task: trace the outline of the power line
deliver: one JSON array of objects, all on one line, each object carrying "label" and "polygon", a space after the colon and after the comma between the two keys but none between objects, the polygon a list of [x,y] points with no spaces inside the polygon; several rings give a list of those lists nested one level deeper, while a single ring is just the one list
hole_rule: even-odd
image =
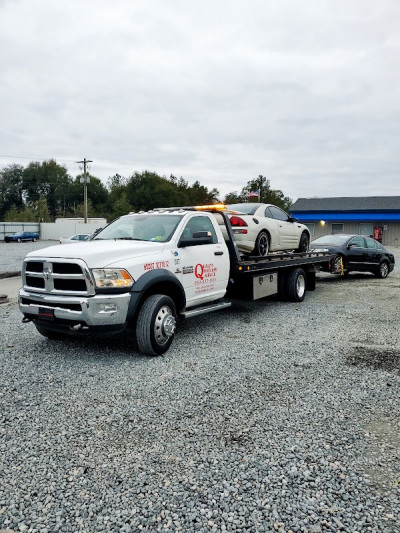
[{"label": "power line", "polygon": [[0,155],[0,158],[21,159],[25,159],[33,161],[48,161],[52,160],[73,163],[77,162],[73,160],[67,160],[62,158],[50,157],[44,158],[40,157],[36,157],[16,156],[4,155]]}]

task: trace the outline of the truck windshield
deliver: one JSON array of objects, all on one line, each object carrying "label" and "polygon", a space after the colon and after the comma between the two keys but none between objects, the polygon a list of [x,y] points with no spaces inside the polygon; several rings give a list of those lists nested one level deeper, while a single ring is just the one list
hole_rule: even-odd
[{"label": "truck windshield", "polygon": [[113,222],[95,236],[94,240],[109,240],[114,239],[159,242],[166,242],[170,240],[183,215],[171,214],[149,214],[136,214],[123,216]]}]

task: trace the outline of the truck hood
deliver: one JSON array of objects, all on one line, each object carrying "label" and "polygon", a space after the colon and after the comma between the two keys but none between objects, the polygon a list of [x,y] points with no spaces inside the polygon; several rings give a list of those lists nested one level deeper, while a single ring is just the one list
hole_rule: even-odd
[{"label": "truck hood", "polygon": [[27,254],[27,258],[31,259],[36,258],[55,258],[78,259],[85,261],[89,268],[102,268],[131,259],[162,253],[165,248],[165,244],[156,242],[115,240],[96,240],[92,241],[82,241],[82,243],[57,245],[33,251]]}]

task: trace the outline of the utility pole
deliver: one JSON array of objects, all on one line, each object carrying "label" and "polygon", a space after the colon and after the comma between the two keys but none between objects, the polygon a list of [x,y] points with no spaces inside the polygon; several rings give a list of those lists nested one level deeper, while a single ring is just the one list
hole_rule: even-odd
[{"label": "utility pole", "polygon": [[87,176],[86,167],[87,163],[94,162],[91,160],[87,160],[85,157],[83,161],[78,161],[75,163],[82,164],[83,164],[83,179],[81,177],[81,182],[83,181],[84,185],[84,221],[85,225],[87,223],[88,215],[88,207],[87,188],[87,184],[90,180],[91,179]]}]

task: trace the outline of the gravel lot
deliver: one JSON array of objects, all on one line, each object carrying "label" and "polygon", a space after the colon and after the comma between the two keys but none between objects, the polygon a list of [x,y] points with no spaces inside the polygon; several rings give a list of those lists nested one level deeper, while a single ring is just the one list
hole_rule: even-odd
[{"label": "gravel lot", "polygon": [[20,272],[23,260],[28,252],[34,250],[43,248],[59,244],[59,241],[38,241],[36,242],[8,243],[0,242],[0,272]]},{"label": "gravel lot", "polygon": [[[0,400],[0,531],[55,532],[221,531],[262,532],[400,532],[400,332],[398,315],[400,291],[400,252],[396,250],[397,269],[385,280],[353,273],[347,279],[320,274],[316,289],[300,304],[272,301],[243,304],[225,312],[201,317],[183,323],[169,352],[163,358],[142,357],[127,339],[50,342],[39,335],[31,324],[21,325],[21,316],[15,303],[1,305]],[[44,243],[26,244],[0,246],[2,270],[18,270],[25,252]]]}]

